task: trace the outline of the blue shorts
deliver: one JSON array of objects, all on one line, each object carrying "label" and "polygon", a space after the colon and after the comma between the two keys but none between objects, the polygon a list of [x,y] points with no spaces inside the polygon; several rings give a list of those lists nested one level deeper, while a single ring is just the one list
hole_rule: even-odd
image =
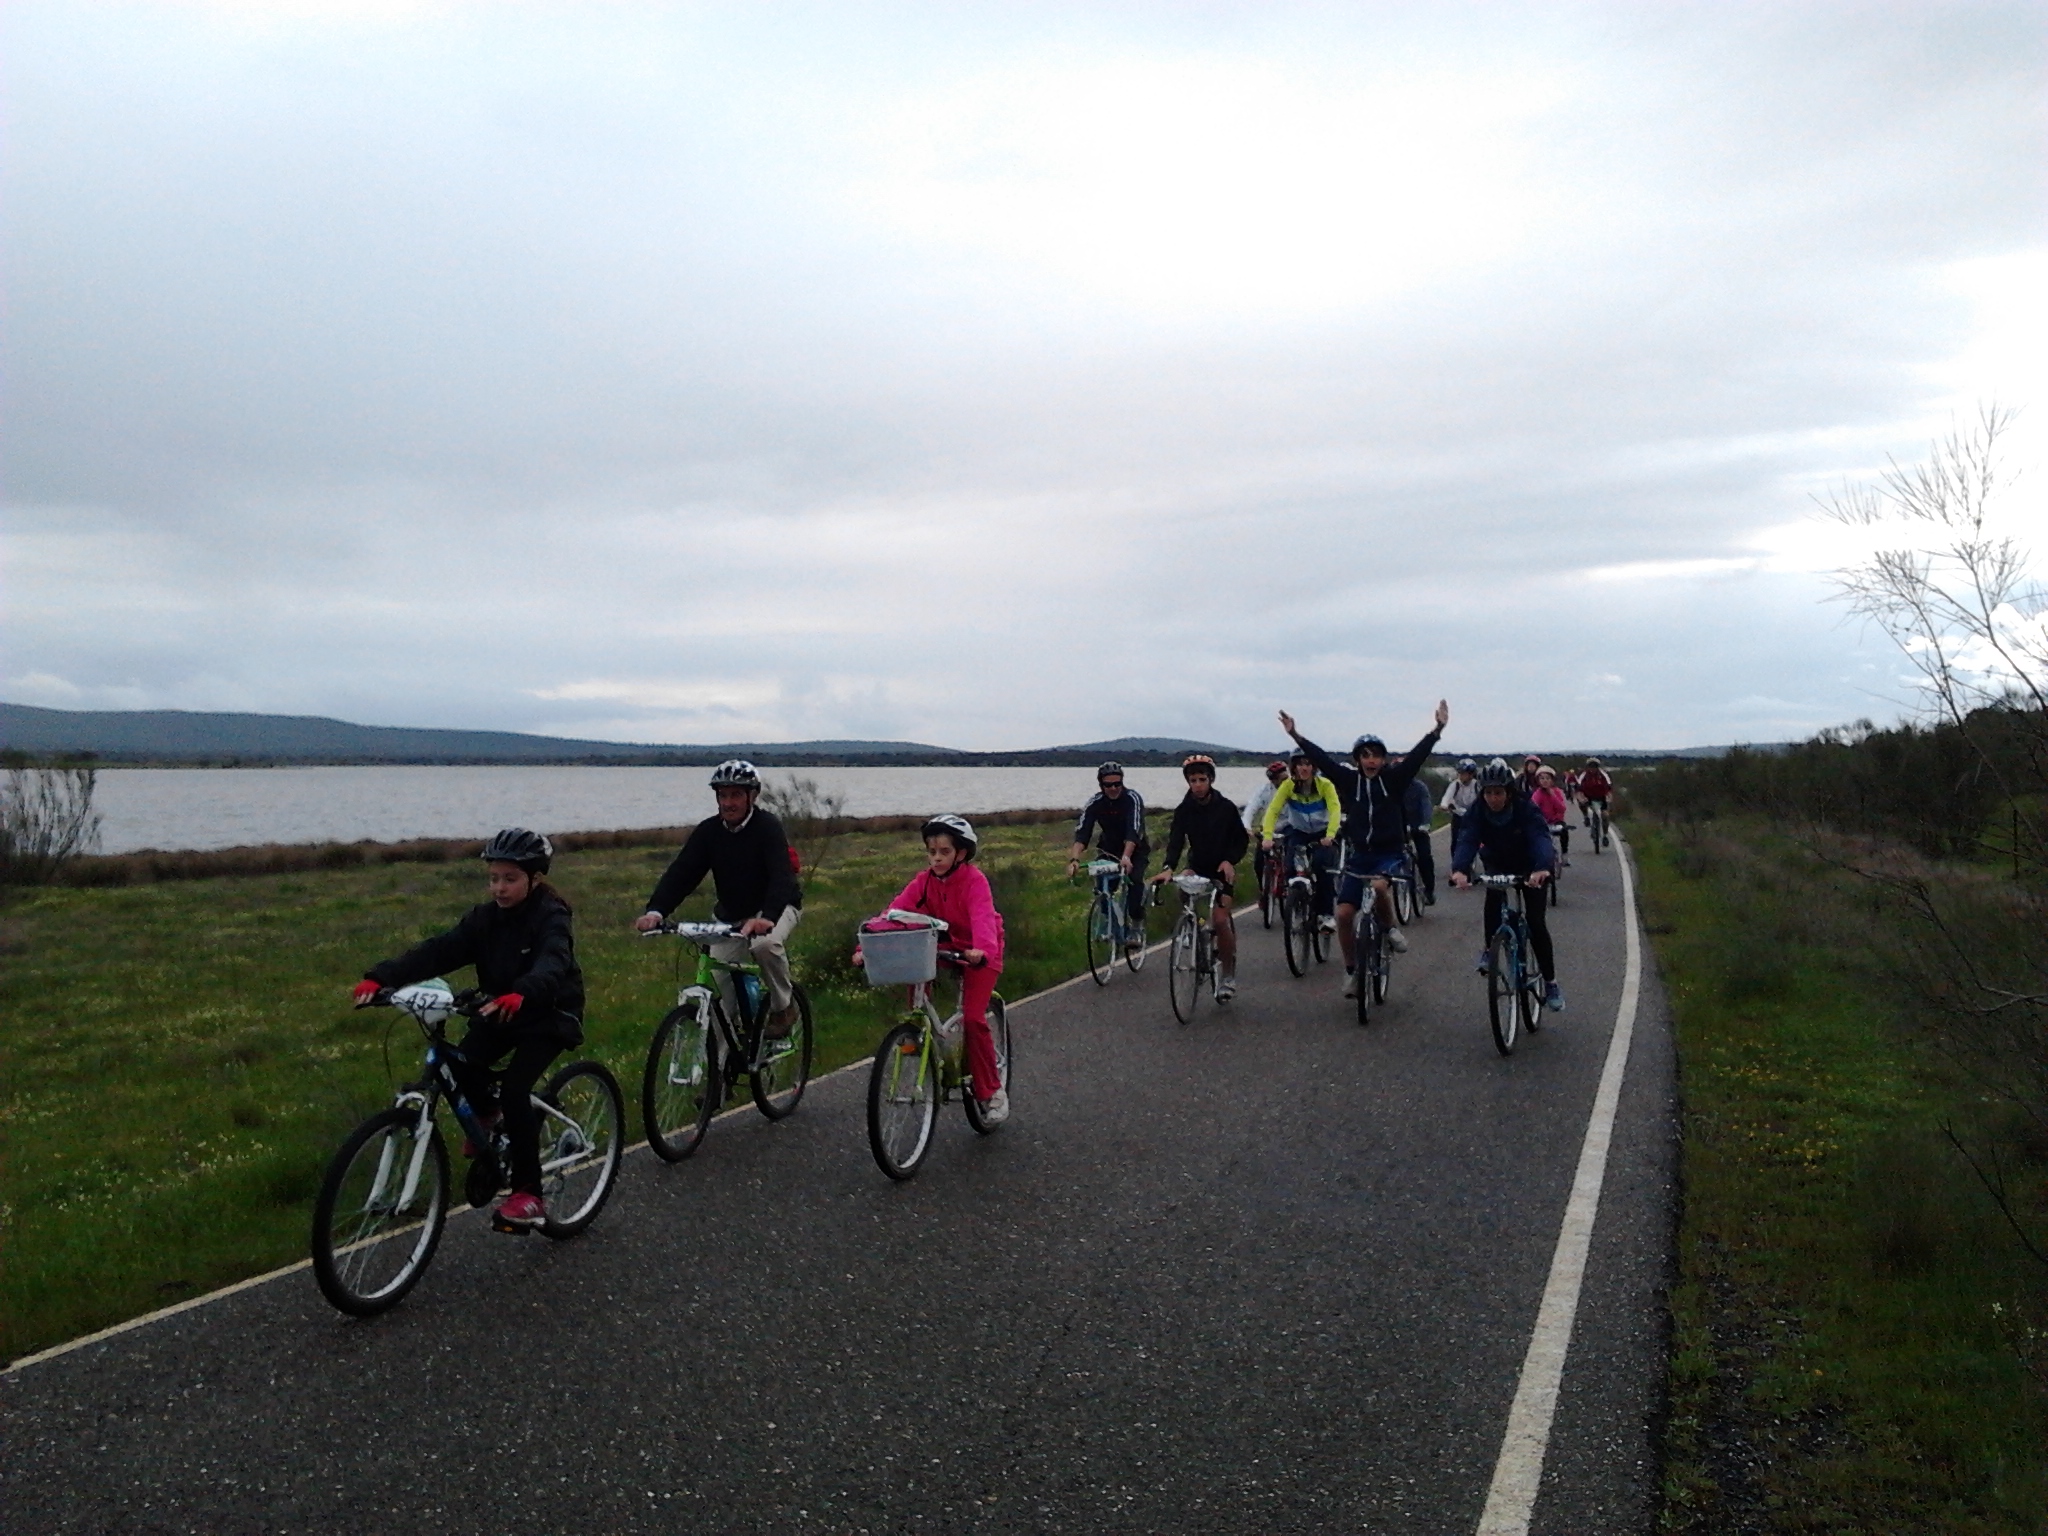
[{"label": "blue shorts", "polygon": [[1339,905],[1356,907],[1363,904],[1369,881],[1376,878],[1392,878],[1402,874],[1407,855],[1400,853],[1381,854],[1365,853],[1355,855],[1347,862],[1338,882],[1337,901]]}]

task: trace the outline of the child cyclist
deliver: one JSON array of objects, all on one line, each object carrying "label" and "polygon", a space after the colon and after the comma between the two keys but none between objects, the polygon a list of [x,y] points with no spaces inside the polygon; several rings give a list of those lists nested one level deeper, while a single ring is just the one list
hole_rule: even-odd
[{"label": "child cyclist", "polygon": [[[459,1085],[479,1117],[494,1122],[501,1113],[511,1145],[510,1194],[498,1208],[495,1223],[500,1230],[524,1231],[545,1221],[539,1153],[540,1126],[530,1094],[557,1055],[582,1043],[583,979],[575,956],[570,906],[545,879],[553,851],[547,837],[519,827],[498,831],[482,848],[490,900],[471,908],[452,929],[366,971],[353,993],[357,1007],[369,1005],[382,989],[411,984],[472,964],[481,990],[491,998],[455,1049],[454,1071]],[[509,1062],[494,1084],[489,1067],[509,1055]]]},{"label": "child cyclist", "polygon": [[[1540,890],[1555,867],[1556,852],[1541,813],[1519,789],[1513,768],[1497,757],[1479,772],[1480,798],[1459,823],[1454,838],[1451,884],[1460,889],[1470,884],[1474,856],[1483,856],[1489,874],[1525,876],[1529,885]],[[1547,925],[1546,902],[1538,896],[1525,905],[1531,943],[1546,984],[1546,1002],[1553,1011],[1564,1009],[1564,998],[1557,980],[1552,940]],[[1501,919],[1506,897],[1503,889],[1488,887],[1483,932],[1489,942]],[[1478,968],[1485,973],[1491,961],[1488,950],[1482,950]]]},{"label": "child cyclist", "polygon": [[932,915],[949,923],[942,944],[961,953],[960,981],[966,1061],[985,1124],[1000,1124],[1008,1118],[1011,1106],[1002,1086],[993,1038],[987,1022],[987,1010],[1001,971],[1004,953],[1004,926],[987,877],[974,863],[979,841],[969,821],[955,814],[940,814],[927,821],[921,829],[928,860],[927,868],[914,877],[893,900],[890,907]]},{"label": "child cyclist", "polygon": [[1156,885],[1169,879],[1184,850],[1189,870],[1219,882],[1211,908],[1219,975],[1216,991],[1217,1002],[1228,1002],[1236,991],[1236,935],[1230,911],[1237,863],[1243,859],[1249,839],[1237,806],[1215,790],[1216,764],[1211,756],[1196,753],[1183,760],[1182,773],[1189,789],[1173,814],[1163,868],[1152,880]]},{"label": "child cyclist", "polygon": [[1565,793],[1558,787],[1556,771],[1546,764],[1537,771],[1537,787],[1530,797],[1537,810],[1544,818],[1557,844],[1559,867],[1569,867],[1568,852],[1570,827],[1568,823],[1569,807]]}]

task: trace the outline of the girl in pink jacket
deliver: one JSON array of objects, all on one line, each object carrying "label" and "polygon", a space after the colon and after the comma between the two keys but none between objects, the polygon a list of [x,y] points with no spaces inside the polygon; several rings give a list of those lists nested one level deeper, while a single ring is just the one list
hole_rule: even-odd
[{"label": "girl in pink jacket", "polygon": [[929,864],[890,903],[893,908],[926,913],[950,924],[940,943],[962,954],[960,977],[965,1051],[973,1088],[988,1123],[1001,1123],[1009,1113],[1007,1094],[1000,1085],[999,1068],[986,1014],[1003,963],[1004,929],[988,879],[973,862],[979,845],[971,823],[954,814],[933,817],[921,828]]},{"label": "girl in pink jacket", "polygon": [[1559,862],[1564,865],[1568,845],[1569,827],[1568,823],[1569,805],[1566,795],[1558,786],[1556,772],[1546,765],[1537,772],[1537,789],[1531,792],[1530,800],[1557,836]]}]

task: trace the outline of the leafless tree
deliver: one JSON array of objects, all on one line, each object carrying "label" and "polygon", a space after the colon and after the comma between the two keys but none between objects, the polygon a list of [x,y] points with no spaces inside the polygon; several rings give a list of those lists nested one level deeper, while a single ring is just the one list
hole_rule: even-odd
[{"label": "leafless tree", "polygon": [[25,884],[48,881],[65,861],[97,846],[101,817],[92,807],[97,771],[90,767],[14,767],[7,768],[5,786],[0,788],[0,883]]},{"label": "leafless tree", "polygon": [[780,820],[803,861],[803,874],[815,874],[847,828],[844,792],[824,791],[815,779],[791,774],[784,784],[764,783],[760,802]]}]

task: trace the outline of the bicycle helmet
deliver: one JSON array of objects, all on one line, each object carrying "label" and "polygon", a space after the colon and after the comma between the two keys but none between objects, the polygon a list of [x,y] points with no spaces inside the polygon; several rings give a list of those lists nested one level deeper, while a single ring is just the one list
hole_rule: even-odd
[{"label": "bicycle helmet", "polygon": [[758,790],[763,786],[758,770],[751,762],[740,759],[732,759],[721,763],[713,770],[709,783],[712,788],[732,786]]},{"label": "bicycle helmet", "polygon": [[1362,752],[1369,750],[1375,754],[1383,757],[1389,754],[1384,740],[1376,735],[1366,734],[1356,738],[1352,746],[1352,754],[1354,758]]},{"label": "bicycle helmet", "polygon": [[1105,779],[1111,777],[1123,778],[1126,771],[1123,764],[1115,760],[1108,760],[1100,764],[1097,770],[1097,779],[1099,784]]},{"label": "bicycle helmet", "polygon": [[1598,758],[1589,757],[1586,761],[1584,765],[1585,770],[1597,770],[1601,768],[1601,764]]},{"label": "bicycle helmet", "polygon": [[1504,759],[1496,757],[1479,770],[1478,781],[1482,788],[1513,788],[1516,776],[1515,772]]},{"label": "bicycle helmet", "polygon": [[550,867],[553,852],[550,840],[544,835],[522,828],[507,828],[495,833],[484,845],[479,856],[485,862],[508,862],[518,866],[530,875],[545,874]]},{"label": "bicycle helmet", "polygon": [[948,835],[963,852],[963,857],[972,859],[978,848],[978,840],[972,825],[964,818],[956,814],[946,813],[929,818],[920,829],[920,839],[928,839],[941,833]]},{"label": "bicycle helmet", "polygon": [[1555,783],[1558,774],[1554,768],[1547,764],[1540,767],[1537,771],[1538,780],[1548,777]]},{"label": "bicycle helmet", "polygon": [[1287,763],[1279,760],[1274,760],[1267,765],[1265,772],[1269,780],[1276,782],[1287,775],[1288,767]]},{"label": "bicycle helmet", "polygon": [[1459,758],[1455,765],[1457,772],[1476,772],[1479,766],[1474,759],[1468,756]]},{"label": "bicycle helmet", "polygon": [[1185,758],[1181,766],[1184,779],[1188,777],[1194,772],[1199,771],[1207,773],[1213,780],[1216,775],[1216,764],[1213,758],[1207,754],[1195,753]]},{"label": "bicycle helmet", "polygon": [[1313,759],[1310,753],[1304,748],[1297,747],[1290,753],[1288,761],[1290,766],[1297,763],[1313,763]]}]

